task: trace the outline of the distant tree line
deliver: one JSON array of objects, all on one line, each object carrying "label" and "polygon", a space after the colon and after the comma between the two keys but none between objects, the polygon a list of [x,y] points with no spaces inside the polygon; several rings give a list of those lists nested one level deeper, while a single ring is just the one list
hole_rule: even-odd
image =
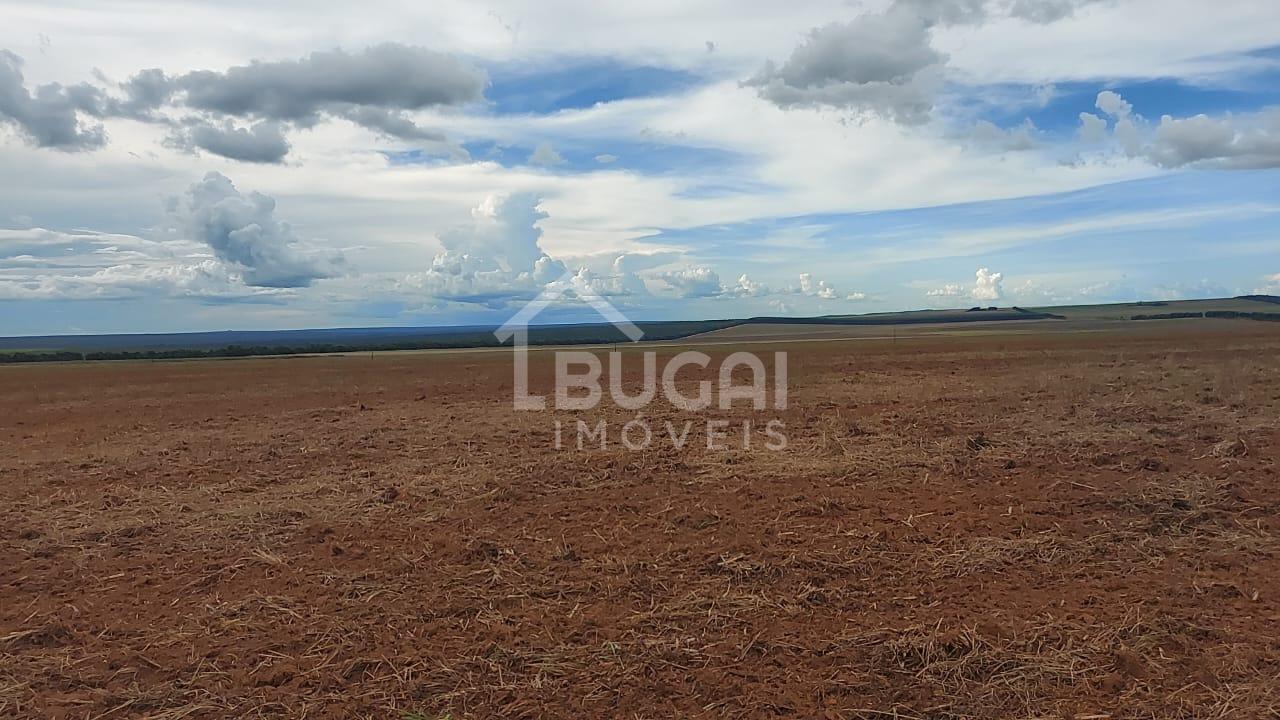
[{"label": "distant tree line", "polygon": [[1140,314],[1131,316],[1131,320],[1152,320],[1198,318],[1248,319],[1266,321],[1280,321],[1280,312],[1212,311],[1202,312],[1178,312],[1158,314]]},{"label": "distant tree line", "polygon": [[[218,347],[87,350],[25,350],[0,353],[0,364],[70,361],[125,360],[156,360],[234,358],[274,355],[297,355],[497,347],[502,345],[491,332],[441,334],[432,337],[407,340],[344,344],[340,343],[312,343],[301,345],[248,345],[234,344]],[[600,345],[630,342],[618,328],[605,324],[546,326],[530,328],[529,345]],[[742,321],[673,321],[641,324],[647,341],[670,340],[735,325]]]}]

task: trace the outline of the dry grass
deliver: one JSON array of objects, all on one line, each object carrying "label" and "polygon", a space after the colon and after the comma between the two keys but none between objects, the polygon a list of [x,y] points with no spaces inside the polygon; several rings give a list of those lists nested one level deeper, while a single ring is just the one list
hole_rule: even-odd
[{"label": "dry grass", "polygon": [[[0,459],[10,483],[0,490],[0,717],[354,717],[381,718],[578,717],[1100,718],[1275,717],[1280,688],[1275,625],[1280,567],[1274,469],[1280,382],[1264,361],[1280,348],[1276,339],[1167,338],[1089,343],[1029,339],[991,347],[967,341],[914,348],[823,345],[795,358],[786,454],[737,449],[552,451],[548,414],[512,415],[503,394],[510,367],[463,359],[442,366],[409,357],[367,366],[336,359],[317,362],[305,376],[283,361],[106,369],[61,377],[56,413],[27,382],[0,375],[6,433],[32,436]],[[689,415],[656,405],[651,418],[683,422]]]}]

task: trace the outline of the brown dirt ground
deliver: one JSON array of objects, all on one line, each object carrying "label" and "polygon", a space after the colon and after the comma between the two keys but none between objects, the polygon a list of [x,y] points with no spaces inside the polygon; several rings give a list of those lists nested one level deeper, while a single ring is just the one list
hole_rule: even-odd
[{"label": "brown dirt ground", "polygon": [[[1280,327],[1226,321],[1148,325],[1131,334],[927,338],[790,345],[789,449],[708,451],[698,428],[686,448],[554,450],[552,421],[573,414],[510,410],[510,360],[498,353],[5,367],[0,376],[0,718],[363,717],[385,719],[518,717],[1071,718],[1275,718],[1280,707],[1280,496],[1276,465],[1280,423]],[[656,405],[645,413],[654,423],[696,416]]]}]

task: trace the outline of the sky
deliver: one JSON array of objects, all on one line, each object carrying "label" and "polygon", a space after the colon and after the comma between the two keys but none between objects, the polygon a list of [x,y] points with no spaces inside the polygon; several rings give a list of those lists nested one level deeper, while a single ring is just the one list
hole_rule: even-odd
[{"label": "sky", "polygon": [[[0,335],[502,323],[541,291],[568,284],[605,297],[633,320],[841,314],[981,305],[1046,305],[1280,293],[1280,9],[1273,0],[979,0],[536,2],[324,2],[0,0]],[[571,291],[540,319],[549,322],[593,320],[590,307]]]}]

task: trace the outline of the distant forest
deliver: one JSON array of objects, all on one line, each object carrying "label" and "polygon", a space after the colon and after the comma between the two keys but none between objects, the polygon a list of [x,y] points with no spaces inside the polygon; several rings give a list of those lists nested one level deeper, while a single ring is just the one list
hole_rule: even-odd
[{"label": "distant forest", "polygon": [[[276,355],[301,355],[390,351],[500,347],[491,326],[468,327],[368,328],[272,331],[239,331],[145,335],[49,336],[30,338],[0,338],[0,364],[71,361],[236,358]],[[644,333],[644,341],[671,341],[742,324],[902,325],[928,323],[948,323],[1064,319],[1063,315],[1020,308],[975,307],[964,310],[936,310],[808,317],[761,317],[731,320],[646,322],[635,323]],[[529,345],[604,345],[630,342],[620,330],[607,323],[530,326]],[[1173,312],[1129,315],[1130,321],[1192,318],[1235,318],[1270,321],[1280,320],[1280,312],[1209,310],[1198,312]],[[1280,298],[1263,295],[1236,298],[1280,305]],[[1179,304],[1167,302],[1139,302],[1138,307],[1165,307]]]},{"label": "distant forest", "polygon": [[[165,347],[151,347],[87,349],[23,349],[0,352],[0,363],[114,360],[149,360],[252,357],[257,356],[350,353],[361,352],[498,347],[502,345],[490,329],[450,332],[432,327],[416,338],[403,330],[379,335],[365,331],[350,331],[351,338],[344,342],[303,342],[295,345],[285,340],[252,344],[234,343],[225,345],[179,346],[167,335]],[[529,328],[529,345],[587,345],[631,342],[620,330],[607,323],[594,324],[537,326]],[[652,341],[676,339],[740,324],[740,320],[642,322],[636,324],[644,333],[644,339]],[[192,334],[192,342],[208,343],[211,334]],[[280,336],[287,339],[290,333],[283,331]],[[273,333],[257,333],[269,338]]]}]

